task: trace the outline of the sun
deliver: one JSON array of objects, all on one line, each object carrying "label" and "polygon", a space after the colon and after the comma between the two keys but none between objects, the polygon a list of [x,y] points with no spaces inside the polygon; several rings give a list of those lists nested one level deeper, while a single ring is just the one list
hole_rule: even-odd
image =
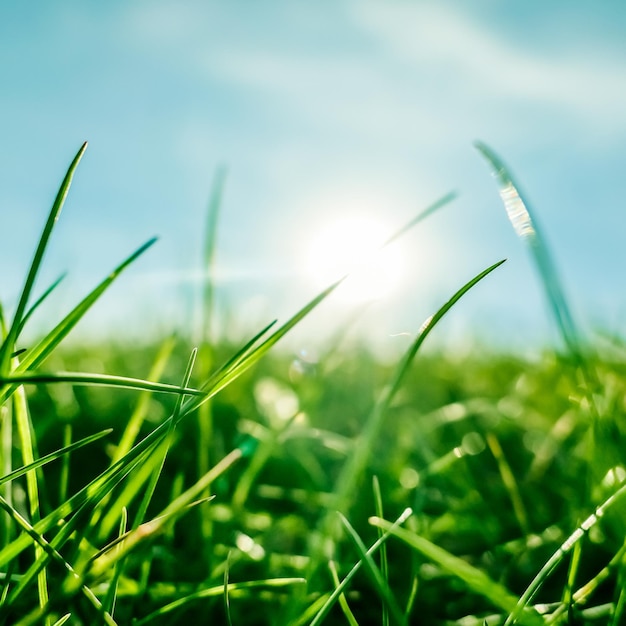
[{"label": "sun", "polygon": [[366,217],[345,217],[336,219],[325,224],[312,234],[308,245],[305,249],[305,264],[306,272],[314,286],[319,289],[323,289],[342,277],[348,276],[338,290],[338,295],[345,301],[356,304],[387,297],[397,289],[403,277],[403,267],[401,250],[397,243],[384,247],[385,240],[390,236],[390,231],[381,221]]}]

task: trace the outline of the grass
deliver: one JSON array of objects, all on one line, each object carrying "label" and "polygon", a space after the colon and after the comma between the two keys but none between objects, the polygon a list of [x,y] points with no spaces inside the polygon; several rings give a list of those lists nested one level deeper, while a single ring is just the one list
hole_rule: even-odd
[{"label": "grass", "polygon": [[[214,288],[207,271],[197,331],[187,339],[168,338],[128,350],[112,343],[71,348],[60,344],[109,286],[155,242],[144,243],[32,346],[22,347],[22,333],[33,312],[44,306],[60,281],[33,298],[46,249],[86,145],[72,162],[49,215],[11,321],[0,315],[0,464],[0,624],[153,624],[192,623],[317,625],[322,624],[620,624],[624,618],[626,488],[623,452],[626,424],[626,346],[615,339],[585,342],[570,311],[547,245],[525,198],[498,156],[481,143],[479,149],[494,170],[508,214],[534,259],[564,347],[528,359],[490,351],[463,358],[422,353],[423,344],[452,307],[463,306],[463,296],[498,270],[502,261],[459,281],[460,287],[420,328],[404,356],[394,365],[380,363],[362,347],[343,352],[326,351],[313,363],[273,350],[276,343],[337,288],[332,284],[282,325],[271,324],[240,346],[227,345],[212,336]],[[214,185],[206,228],[205,267],[214,263],[224,172],[219,172]],[[390,242],[452,199],[447,195],[398,230]],[[92,373],[88,365],[94,353],[112,374]]]}]

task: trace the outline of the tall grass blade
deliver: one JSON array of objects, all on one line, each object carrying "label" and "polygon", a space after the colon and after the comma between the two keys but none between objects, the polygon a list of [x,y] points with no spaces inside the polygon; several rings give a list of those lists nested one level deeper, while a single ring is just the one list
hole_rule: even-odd
[{"label": "tall grass blade", "polygon": [[[34,434],[29,413],[25,390],[23,386],[19,386],[12,397],[16,425],[23,464],[32,466],[37,456],[35,449]],[[26,474],[26,480],[30,519],[35,523],[40,519],[39,487],[38,482],[37,469],[31,469]],[[42,609],[48,603],[47,572],[43,568],[38,577],[38,585],[39,605]],[[41,546],[35,544],[35,560],[39,559],[43,554]]]},{"label": "tall grass blade", "polygon": [[[86,297],[58,324],[32,349],[26,352],[17,369],[17,373],[22,373],[37,368],[69,333],[91,307],[121,273],[143,253],[157,241],[153,238],[140,247],[124,261]],[[14,387],[10,385],[8,387],[0,383],[0,403],[13,392]],[[0,368],[0,376],[5,380],[8,373],[8,363],[5,369]]]},{"label": "tall grass blade", "polygon": [[[144,520],[145,516],[163,469],[167,455],[169,445],[164,446],[162,455],[158,464],[153,471],[148,485],[146,489],[132,526],[133,529],[137,528]],[[166,437],[166,442],[171,442],[174,431],[182,407],[183,395],[177,397],[177,402],[174,409],[172,418]],[[196,359],[197,351],[194,349],[191,353],[183,379],[182,386],[184,388],[188,386]]]},{"label": "tall grass blade", "polygon": [[69,167],[60,187],[43,230],[18,302],[13,321],[6,337],[0,348],[0,374],[4,375],[10,369],[10,357],[19,333],[31,293],[47,247],[52,231],[59,216],[70,188],[74,173],[87,147],[86,141],[80,148]]},{"label": "tall grass blade", "polygon": [[[213,182],[207,215],[202,276],[201,339],[200,343],[199,374],[202,380],[208,378],[213,366],[213,335],[215,310],[214,301],[218,219],[221,207],[226,174],[225,168],[219,167]],[[197,477],[205,475],[209,470],[211,462],[210,453],[213,436],[213,408],[210,398],[199,407],[197,416],[198,432],[197,459]],[[203,538],[203,550],[207,571],[211,571],[213,552],[212,540],[213,536],[213,522],[210,510],[207,515],[202,515],[200,521],[201,534]],[[207,485],[204,496],[208,498],[211,494],[211,485]]]},{"label": "tall grass blade", "polygon": [[336,495],[336,510],[345,513],[354,497],[357,485],[363,473],[373,445],[377,438],[384,419],[394,398],[398,392],[407,373],[417,353],[427,337],[436,325],[457,302],[469,291],[489,274],[505,262],[501,260],[478,274],[457,291],[436,313],[427,320],[396,369],[391,382],[382,394],[373,409],[357,441],[352,454],[343,467],[334,490]]},{"label": "tall grass blade", "polygon": [[190,387],[181,387],[173,384],[154,382],[148,380],[112,375],[77,372],[69,372],[47,373],[35,371],[33,372],[15,373],[0,379],[0,383],[17,384],[31,384],[35,385],[48,384],[59,384],[63,383],[81,386],[122,388],[146,392],[154,392],[186,396],[195,396],[203,398],[206,392]]},{"label": "tall grass blade", "polygon": [[508,216],[518,236],[529,246],[543,285],[549,305],[563,340],[570,353],[577,359],[581,358],[582,353],[579,333],[571,313],[557,270],[536,219],[532,214],[529,204],[523,197],[503,161],[484,143],[476,142],[476,147],[490,165],[498,182],[502,199]]}]

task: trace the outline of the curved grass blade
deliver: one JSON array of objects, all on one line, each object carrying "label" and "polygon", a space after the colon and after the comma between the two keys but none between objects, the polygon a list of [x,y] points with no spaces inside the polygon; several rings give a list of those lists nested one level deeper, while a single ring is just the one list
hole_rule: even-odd
[{"label": "curved grass blade", "polygon": [[426,338],[437,324],[456,303],[469,291],[489,274],[503,264],[504,259],[489,267],[470,280],[449,299],[436,313],[427,320],[396,369],[392,381],[380,397],[373,409],[363,429],[352,454],[344,466],[338,479],[335,491],[337,500],[335,508],[342,513],[346,511],[356,491],[356,487],[365,468],[372,447],[380,431],[384,418],[408,371],[416,355]]},{"label": "curved grass blade", "polygon": [[445,315],[464,295],[489,274],[503,264],[503,259],[481,272],[462,287],[433,315],[425,322],[417,336],[395,370],[391,383],[387,386],[376,402],[354,446],[351,454],[344,464],[335,484],[333,507],[321,518],[316,531],[318,538],[313,549],[309,567],[309,579],[317,571],[321,563],[328,560],[331,555],[323,554],[337,539],[340,530],[332,511],[346,513],[358,492],[358,484],[365,470],[373,446],[378,437],[385,417],[417,353],[430,332]]},{"label": "curved grass blade", "polygon": [[46,222],[25,281],[11,326],[5,339],[0,348],[0,374],[5,374],[10,368],[10,355],[13,351],[15,343],[22,325],[22,322],[34,283],[42,262],[45,251],[55,224],[58,219],[71,185],[74,173],[87,147],[86,141],[79,150],[70,165],[60,187]]},{"label": "curved grass blade", "polygon": [[536,219],[533,215],[529,205],[523,197],[506,166],[490,147],[481,142],[476,142],[475,146],[491,166],[499,185],[499,192],[510,220],[518,236],[529,246],[543,285],[550,308],[565,345],[577,360],[581,357],[581,348],[580,335],[571,313],[557,270]]},{"label": "curved grass blade", "polygon": [[55,384],[64,383],[91,387],[98,386],[122,388],[140,391],[158,392],[183,396],[187,395],[204,397],[206,392],[190,387],[183,387],[173,384],[154,382],[148,380],[112,375],[76,372],[42,373],[37,371],[12,374],[0,379],[0,383],[21,384]]},{"label": "curved grass blade", "polygon": [[[417,534],[398,527],[383,519],[373,516],[369,521],[373,525],[390,533],[421,554],[439,565],[451,574],[464,581],[466,585],[478,594],[489,600],[492,604],[508,613],[514,611],[517,603],[517,598],[499,583],[491,579],[487,574]],[[533,609],[523,613],[523,619],[519,623],[528,626],[537,626],[545,624],[543,620]],[[521,610],[517,617],[522,618]]]}]

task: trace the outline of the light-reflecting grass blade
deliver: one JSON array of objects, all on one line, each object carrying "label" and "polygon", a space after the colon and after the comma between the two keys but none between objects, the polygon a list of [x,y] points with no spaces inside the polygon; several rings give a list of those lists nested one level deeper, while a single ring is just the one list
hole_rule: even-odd
[{"label": "light-reflecting grass blade", "polygon": [[500,195],[503,201],[507,214],[518,236],[529,246],[538,271],[553,315],[564,342],[570,352],[576,357],[581,356],[580,335],[571,313],[557,270],[536,219],[532,214],[529,204],[523,197],[508,170],[502,161],[493,150],[483,143],[477,141],[475,145],[490,165],[499,185]]},{"label": "light-reflecting grass blade", "polygon": [[611,496],[607,499],[579,526],[547,561],[522,595],[506,622],[506,626],[514,623],[520,616],[524,610],[529,604],[539,589],[561,561],[569,554],[574,547],[602,517],[610,507],[626,495],[626,485],[624,485]]},{"label": "light-reflecting grass blade", "polygon": [[14,349],[15,342],[18,336],[31,293],[39,270],[53,229],[58,219],[71,185],[74,173],[87,147],[86,141],[81,147],[70,165],[60,187],[46,222],[31,264],[16,310],[13,321],[6,337],[0,348],[0,374],[7,374],[10,364],[10,356]]}]

